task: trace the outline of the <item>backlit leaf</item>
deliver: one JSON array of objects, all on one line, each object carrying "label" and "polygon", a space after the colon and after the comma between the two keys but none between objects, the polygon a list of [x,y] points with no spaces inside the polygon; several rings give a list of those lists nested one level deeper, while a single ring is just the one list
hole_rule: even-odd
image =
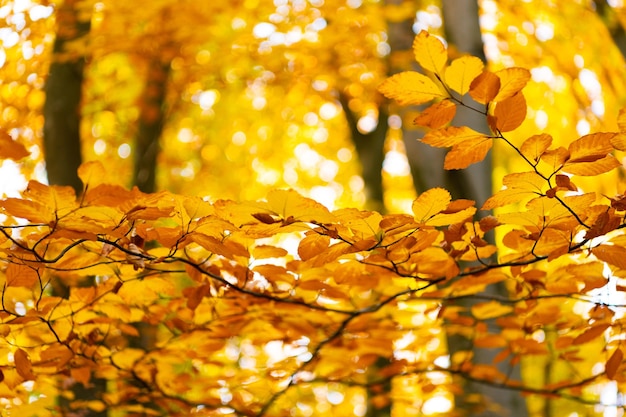
[{"label": "backlit leaf", "polygon": [[606,330],[611,326],[606,323],[599,323],[601,324],[594,325],[590,327],[582,333],[573,339],[572,344],[574,345],[582,344],[587,343],[603,335]]},{"label": "backlit leaf", "polygon": [[489,301],[476,304],[471,309],[472,314],[476,319],[481,320],[491,319],[494,318],[509,314],[513,311],[512,306],[504,305],[496,301]]},{"label": "backlit leaf", "polygon": [[436,98],[445,98],[447,97],[431,79],[424,75],[413,71],[409,71],[396,74],[391,77],[386,79],[379,87],[379,91],[387,98],[394,99],[401,105],[414,105],[426,103]]},{"label": "backlit leaf", "polygon": [[422,30],[414,39],[412,46],[416,61],[418,62],[423,69],[439,74],[442,74],[448,58],[446,49],[443,43],[435,36],[430,34],[426,31]]},{"label": "backlit leaf", "polygon": [[0,159],[12,159],[17,161],[31,154],[22,144],[12,139],[12,138],[4,129],[0,129]]},{"label": "backlit leaf", "polygon": [[25,351],[21,349],[17,349],[14,353],[14,358],[16,370],[19,375],[25,380],[33,380],[36,378],[33,372],[33,366],[30,359],[28,355]]},{"label": "backlit leaf", "polygon": [[590,176],[596,176],[610,171],[622,165],[618,161],[613,155],[606,155],[605,157],[591,162],[576,162],[572,163],[568,161],[563,167],[563,170],[573,175]]},{"label": "backlit leaf", "polygon": [[429,132],[422,138],[422,142],[435,147],[451,147],[460,143],[466,142],[471,140],[484,138],[485,135],[470,128],[465,126],[461,127],[456,127],[452,126],[447,128],[434,130]]},{"label": "backlit leaf", "polygon": [[445,71],[445,80],[447,85],[453,90],[461,95],[465,95],[470,90],[470,86],[473,80],[482,73],[484,66],[483,62],[479,58],[471,56],[465,56],[453,60],[450,65]]},{"label": "backlit leaf", "polygon": [[494,113],[495,123],[495,127],[501,132],[508,132],[514,130],[520,126],[526,117],[527,110],[526,101],[522,93],[518,91],[518,93],[502,101],[497,102]]},{"label": "backlit leaf", "polygon": [[500,87],[498,93],[493,99],[493,101],[500,102],[505,100],[513,96],[522,90],[530,79],[531,76],[530,71],[524,68],[515,67],[513,68],[508,68],[500,70],[495,73],[500,80]]},{"label": "backlit leaf", "polygon": [[492,101],[497,95],[501,85],[500,78],[495,74],[489,71],[485,71],[475,78],[471,83],[469,93],[472,98],[479,103],[486,104]]},{"label": "backlit leaf", "polygon": [[482,161],[486,156],[493,144],[493,139],[483,134],[481,137],[470,139],[456,145],[449,151],[444,160],[444,168],[447,170],[467,168],[470,165]]},{"label": "backlit leaf", "polygon": [[538,162],[543,154],[550,146],[552,142],[552,137],[548,134],[542,133],[544,134],[534,135],[525,140],[520,147],[520,151],[527,159],[531,161]]},{"label": "backlit leaf", "polygon": [[626,269],[626,248],[621,246],[613,245],[598,245],[592,249],[592,253],[599,259],[609,264],[617,267],[621,269]]},{"label": "backlit leaf", "polygon": [[456,113],[456,105],[449,100],[443,100],[434,104],[422,112],[419,116],[414,119],[414,123],[417,125],[428,127],[435,129],[442,127],[452,121]]},{"label": "backlit leaf", "polygon": [[425,223],[435,215],[445,210],[451,201],[450,193],[446,190],[441,188],[433,188],[419,195],[412,205],[412,210],[415,220],[421,223]]},{"label": "backlit leaf", "polygon": [[613,353],[610,357],[606,363],[605,368],[606,375],[609,379],[614,380],[618,370],[621,365],[622,365],[624,356],[622,349],[619,346]]}]

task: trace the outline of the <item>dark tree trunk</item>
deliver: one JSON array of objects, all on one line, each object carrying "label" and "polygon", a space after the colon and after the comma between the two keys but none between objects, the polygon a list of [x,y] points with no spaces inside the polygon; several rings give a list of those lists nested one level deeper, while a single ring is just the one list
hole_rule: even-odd
[{"label": "dark tree trunk", "polygon": [[[82,88],[84,75],[85,56],[67,49],[68,43],[87,36],[90,30],[90,20],[80,20],[79,0],[67,0],[59,6],[56,14],[57,26],[52,59],[45,87],[46,97],[43,110],[44,117],[43,148],[48,180],[51,185],[63,185],[73,187],[77,195],[81,194],[83,186],[77,174],[78,168],[82,162],[80,133]],[[106,391],[106,380],[92,378],[88,386],[69,380],[62,382],[71,385],[71,399],[61,395],[58,400],[59,411],[63,416],[102,417],[107,416],[107,411],[96,411],[83,407],[76,408],[71,405],[73,400],[83,400],[87,401],[97,399]],[[58,280],[53,285],[53,291],[59,296],[68,298],[71,289]],[[92,281],[88,280],[80,285],[90,285]]]},{"label": "dark tree trunk", "polygon": [[366,202],[367,208],[380,212],[385,212],[383,183],[382,174],[382,167],[384,159],[384,147],[386,136],[388,129],[388,115],[384,106],[380,107],[377,126],[373,131],[366,133],[361,132],[358,128],[358,117],[349,109],[349,99],[346,95],[340,94],[340,100],[348,126],[349,126],[351,138],[357,152],[362,169],[361,173],[365,186]]},{"label": "dark tree trunk", "polygon": [[[524,399],[518,391],[502,389],[469,381],[465,385],[465,394],[456,397],[457,407],[476,417],[493,417],[498,416],[527,417],[527,407]],[[442,7],[446,37],[449,43],[455,45],[460,52],[474,55],[486,62],[480,30],[478,5],[476,1],[458,0],[442,0]],[[479,207],[492,193],[492,165],[490,156],[481,163],[474,165],[463,171],[455,171],[456,175],[449,187],[456,188],[457,195],[477,201]],[[481,349],[473,347],[472,342],[457,335],[450,335],[448,341],[450,355],[458,351],[470,349],[473,353],[473,362],[477,364],[493,364],[495,356],[499,353],[499,349]],[[485,118],[467,110],[458,112],[453,122],[457,126],[465,125],[482,132],[489,132]],[[513,380],[520,380],[521,376],[519,366],[512,366],[506,361],[501,361],[497,365],[499,371]],[[484,295],[507,297],[509,293],[503,284],[488,286]],[[468,400],[472,394],[479,394],[488,402],[485,404],[475,404]],[[472,302],[461,302],[464,307],[470,308]],[[497,326],[492,322],[489,327]],[[468,104],[477,106],[476,102]]]},{"label": "dark tree trunk", "polygon": [[81,157],[80,126],[80,106],[81,100],[85,57],[66,50],[67,43],[88,35],[90,28],[90,21],[79,21],[77,6],[78,0],[66,0],[59,8],[57,12],[57,33],[53,48],[53,57],[45,87],[46,97],[43,110],[44,114],[43,144],[48,180],[50,184],[73,186],[78,195],[82,190],[82,184],[77,174],[77,170],[82,161]]},{"label": "dark tree trunk", "polygon": [[160,147],[159,142],[163,129],[166,116],[165,109],[167,86],[171,66],[169,61],[164,63],[155,58],[149,65],[145,89],[140,100],[140,107],[141,113],[134,148],[134,168],[133,183],[142,191],[148,193],[156,191],[156,174],[157,160]]}]

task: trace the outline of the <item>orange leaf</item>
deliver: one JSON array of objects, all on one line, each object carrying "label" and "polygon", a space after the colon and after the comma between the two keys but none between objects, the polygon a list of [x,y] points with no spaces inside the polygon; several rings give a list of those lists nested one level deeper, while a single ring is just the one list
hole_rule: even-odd
[{"label": "orange leaf", "polygon": [[524,68],[515,67],[513,68],[507,68],[496,72],[496,74],[500,80],[500,88],[496,96],[492,101],[501,102],[513,96],[522,90],[530,79],[530,71]]},{"label": "orange leaf", "polygon": [[603,335],[606,329],[610,327],[610,325],[606,323],[603,323],[592,326],[576,337],[572,342],[573,345],[583,344],[591,341]]},{"label": "orange leaf", "polygon": [[80,165],[78,169],[78,175],[84,185],[84,189],[88,187],[92,189],[98,185],[102,184],[107,176],[107,172],[103,165],[100,161],[89,161]]},{"label": "orange leaf", "polygon": [[621,246],[611,245],[600,245],[592,249],[592,254],[596,256],[600,260],[609,264],[617,267],[621,269],[626,269],[626,248]]},{"label": "orange leaf", "polygon": [[514,310],[511,306],[503,305],[496,301],[489,301],[476,304],[471,309],[472,314],[475,318],[479,320],[483,320],[490,319],[502,316],[508,314]]},{"label": "orange leaf", "polygon": [[394,99],[401,105],[413,105],[422,104],[437,98],[447,98],[446,94],[442,93],[438,86],[432,80],[426,76],[417,72],[411,71],[397,73],[391,77],[386,79],[379,87],[379,91],[387,98]]},{"label": "orange leaf", "polygon": [[49,207],[36,202],[15,198],[8,198],[0,201],[0,205],[4,210],[5,213],[11,216],[28,220],[33,223],[38,223],[47,224],[55,219],[54,214],[49,208]]},{"label": "orange leaf", "polygon": [[494,113],[495,121],[495,127],[502,132],[508,132],[514,130],[522,124],[526,117],[527,110],[526,101],[522,93],[520,92],[507,99],[499,102],[496,105]]},{"label": "orange leaf", "polygon": [[501,82],[499,77],[493,73],[488,71],[485,71],[474,79],[471,83],[469,92],[471,97],[476,101],[483,104],[486,104],[492,101],[496,96],[500,88]]},{"label": "orange leaf", "polygon": [[305,237],[300,242],[298,249],[298,253],[301,259],[306,261],[312,258],[328,248],[330,243],[330,239],[328,236],[315,233]]},{"label": "orange leaf", "polygon": [[435,147],[450,147],[466,141],[485,137],[485,135],[468,127],[455,127],[454,126],[443,129],[434,130],[428,133],[422,138],[422,142]]},{"label": "orange leaf", "polygon": [[31,154],[22,144],[12,139],[12,138],[4,129],[0,129],[0,159],[8,159],[19,160]]},{"label": "orange leaf", "polygon": [[489,197],[482,207],[483,210],[488,210],[507,205],[520,202],[528,198],[535,197],[542,194],[542,188],[545,184],[545,180],[535,172],[524,172],[522,173],[515,173],[506,175],[503,180],[503,184],[504,188],[495,193],[493,196]]},{"label": "orange leaf", "polygon": [[609,379],[614,380],[615,374],[616,376],[617,371],[622,363],[624,355],[622,350],[618,347],[613,353],[606,363],[605,370],[606,374]]},{"label": "orange leaf", "polygon": [[473,80],[482,73],[484,66],[483,62],[479,58],[472,56],[464,56],[454,60],[445,71],[445,79],[447,86],[461,95],[463,95],[467,93]]},{"label": "orange leaf", "polygon": [[553,138],[548,134],[543,134],[535,135],[530,137],[523,142],[520,148],[520,152],[530,161],[538,162],[543,154],[550,146]]},{"label": "orange leaf", "polygon": [[454,146],[444,159],[444,169],[448,170],[457,169],[462,169],[466,168],[470,165],[481,161],[485,158],[488,152],[491,148],[493,144],[493,139],[483,134],[480,138],[471,139]]},{"label": "orange leaf", "polygon": [[25,265],[13,263],[10,263],[6,270],[6,282],[8,286],[13,287],[22,287],[29,288],[39,282],[39,276],[36,270]]},{"label": "orange leaf", "polygon": [[591,162],[576,162],[572,163],[568,161],[563,167],[563,170],[573,175],[588,176],[596,176],[610,171],[622,165],[618,161],[613,155],[606,155],[606,156],[598,160]]},{"label": "orange leaf", "polygon": [[412,205],[412,209],[415,220],[421,223],[425,223],[435,215],[445,210],[448,206],[451,200],[451,196],[449,192],[442,188],[433,188],[419,195]]},{"label": "orange leaf", "polygon": [[447,53],[444,44],[435,36],[431,35],[423,29],[414,39],[412,46],[416,61],[418,62],[423,69],[439,74],[441,75],[447,61]]},{"label": "orange leaf", "polygon": [[17,373],[25,380],[34,380],[35,377],[32,371],[32,364],[30,359],[28,355],[25,351],[21,349],[17,349],[14,354],[14,360],[16,368]]},{"label": "orange leaf", "polygon": [[452,121],[456,113],[456,105],[449,100],[443,100],[432,105],[422,112],[418,117],[414,119],[414,123],[417,125],[428,127],[435,129],[442,127]]},{"label": "orange leaf", "polygon": [[[625,134],[623,130],[621,133],[619,133],[612,137],[610,141],[612,146],[616,149],[622,151],[626,151],[626,132]],[[622,128],[621,126],[620,129]]]},{"label": "orange leaf", "polygon": [[600,159],[604,157],[612,151],[613,147],[610,140],[615,136],[615,133],[610,133],[600,132],[583,136],[571,143],[568,148],[570,155],[568,162],[592,162]]}]

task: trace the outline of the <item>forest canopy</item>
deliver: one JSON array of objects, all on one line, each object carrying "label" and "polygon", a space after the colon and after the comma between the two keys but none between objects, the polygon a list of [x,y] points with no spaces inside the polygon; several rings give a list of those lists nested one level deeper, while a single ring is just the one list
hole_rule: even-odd
[{"label": "forest canopy", "polygon": [[0,403],[9,416],[395,416],[408,415],[621,416],[626,408],[624,350],[626,211],[623,157],[626,150],[623,38],[624,7],[599,1],[468,1],[469,11],[436,1],[148,1],[90,0],[40,1],[20,0],[0,3],[0,156],[3,193],[0,208]]}]

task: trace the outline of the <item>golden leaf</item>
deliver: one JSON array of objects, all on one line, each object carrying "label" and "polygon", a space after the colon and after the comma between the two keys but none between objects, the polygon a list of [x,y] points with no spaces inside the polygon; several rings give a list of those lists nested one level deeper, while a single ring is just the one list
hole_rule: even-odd
[{"label": "golden leaf", "polygon": [[25,351],[21,349],[17,349],[14,353],[14,360],[17,373],[25,380],[35,380],[35,375],[33,374],[31,361],[28,355]]},{"label": "golden leaf", "polygon": [[500,78],[495,74],[489,71],[485,71],[474,79],[471,83],[469,93],[472,98],[479,103],[486,104],[492,101],[499,92],[501,83]]},{"label": "golden leaf", "polygon": [[515,173],[506,175],[503,180],[503,188],[487,199],[481,209],[485,210],[489,210],[511,204],[517,203],[529,198],[535,197],[542,194],[542,189],[546,183],[540,175],[534,172]]},{"label": "golden leaf", "polygon": [[596,176],[610,171],[621,166],[620,162],[612,155],[607,155],[602,158],[591,162],[566,162],[562,169],[570,174],[584,176]]},{"label": "golden leaf", "polygon": [[423,69],[439,74],[442,74],[448,58],[445,46],[437,37],[430,34],[423,29],[414,39],[412,46],[416,61],[418,62]]},{"label": "golden leaf", "polygon": [[470,90],[470,86],[474,79],[482,73],[484,66],[483,62],[479,58],[472,56],[465,56],[453,60],[449,67],[445,71],[445,81],[447,86],[461,95],[465,94]]},{"label": "golden leaf", "polygon": [[467,168],[470,165],[482,161],[486,156],[493,144],[493,139],[483,134],[481,137],[467,140],[454,146],[447,154],[444,160],[444,168],[447,170]]},{"label": "golden leaf", "polygon": [[597,246],[592,249],[592,254],[596,256],[600,260],[617,267],[621,269],[626,269],[626,248],[621,246],[611,245],[603,245],[605,244]]},{"label": "golden leaf", "polygon": [[512,312],[513,308],[507,305],[503,305],[496,301],[489,301],[476,304],[471,309],[472,314],[476,319],[481,320],[485,320],[494,318],[506,315]]},{"label": "golden leaf", "polygon": [[421,193],[412,205],[412,210],[415,220],[421,223],[425,223],[434,216],[440,213],[446,209],[451,201],[451,196],[449,192],[442,188],[434,188]]},{"label": "golden leaf", "polygon": [[103,165],[100,161],[89,161],[80,165],[78,169],[78,175],[82,182],[85,188],[93,188],[98,185],[102,184],[107,176],[107,172]]},{"label": "golden leaf", "polygon": [[415,105],[422,104],[437,98],[448,98],[433,81],[425,75],[412,71],[397,73],[391,77],[386,79],[379,87],[379,91],[387,98],[394,99],[401,105]]},{"label": "golden leaf", "polygon": [[470,140],[484,138],[485,135],[470,128],[465,126],[461,127],[452,127],[430,131],[421,140],[422,142],[435,147],[450,147]]},{"label": "golden leaf", "polygon": [[508,132],[514,130],[519,127],[526,118],[527,110],[526,100],[521,92],[519,92],[505,100],[497,102],[494,113],[495,123],[494,122],[496,129],[502,132]]},{"label": "golden leaf", "polygon": [[500,87],[498,93],[493,99],[493,101],[499,102],[507,99],[513,96],[522,90],[530,79],[531,76],[530,71],[524,68],[515,67],[513,68],[508,68],[495,72],[496,76],[500,79]]},{"label": "golden leaf", "polygon": [[553,137],[546,133],[532,136],[525,140],[520,147],[520,151],[527,159],[531,161],[538,162],[545,151],[548,149],[552,142]]},{"label": "golden leaf", "polygon": [[611,140],[615,135],[615,133],[609,133],[601,132],[583,136],[571,143],[568,148],[570,155],[568,163],[577,162],[592,162],[603,158],[613,150]]},{"label": "golden leaf", "polygon": [[428,127],[435,129],[442,127],[452,121],[456,113],[456,105],[449,100],[443,100],[432,105],[422,112],[419,116],[414,119],[414,123],[417,125]]},{"label": "golden leaf", "polygon": [[309,235],[302,239],[298,247],[298,253],[301,259],[306,261],[310,259],[324,251],[329,247],[330,243],[330,238],[327,236],[315,233],[310,235]]},{"label": "golden leaf", "polygon": [[5,129],[0,129],[0,159],[8,159],[19,160],[30,155],[30,152],[26,149],[24,145],[12,139],[12,137],[7,133]]}]

